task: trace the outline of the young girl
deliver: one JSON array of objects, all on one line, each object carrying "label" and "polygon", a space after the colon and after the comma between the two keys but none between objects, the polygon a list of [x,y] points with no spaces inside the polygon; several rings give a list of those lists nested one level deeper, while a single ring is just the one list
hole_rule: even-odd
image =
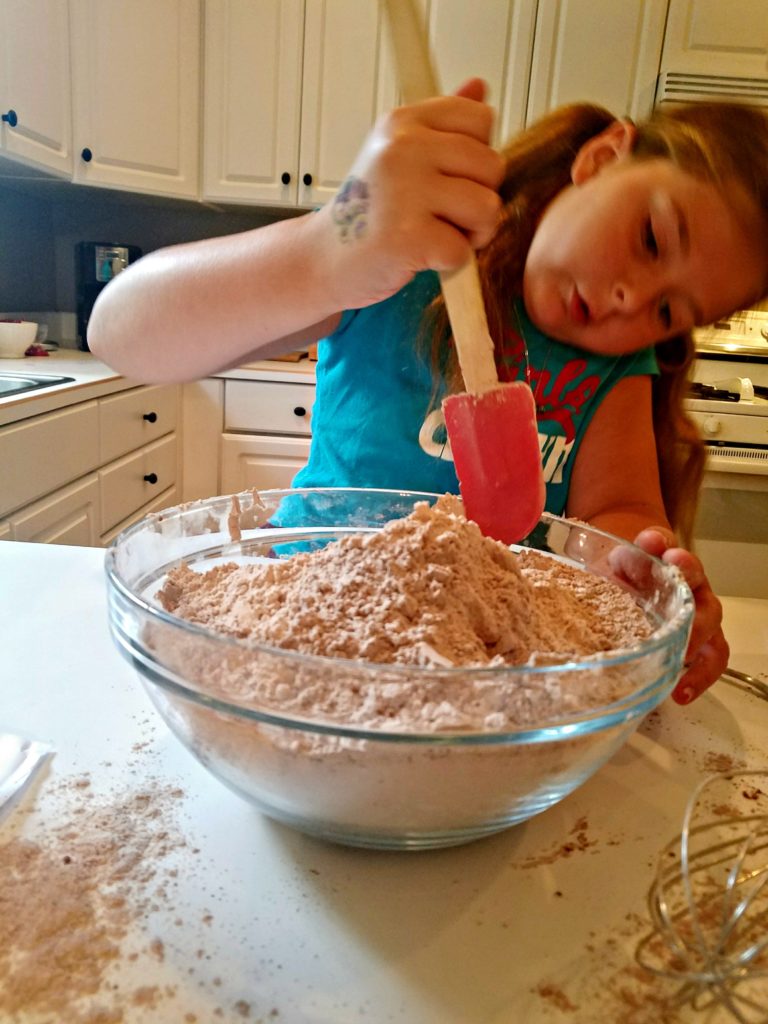
[{"label": "young girl", "polygon": [[315,213],[233,236],[177,246],[148,255],[119,276],[100,296],[90,320],[89,343],[95,354],[132,379],[154,382],[191,380],[257,358],[267,358],[322,338],[310,462],[295,480],[301,486],[370,486],[439,491],[459,489],[439,412],[443,393],[462,389],[434,271],[455,269],[477,248],[500,377],[528,379],[536,399],[549,511],[573,516],[629,539],[684,571],[698,605],[685,672],[672,697],[686,704],[714,682],[727,664],[728,650],[721,628],[721,609],[697,557],[677,545],[672,526],[688,544],[703,456],[695,430],[682,412],[685,372],[693,356],[689,331],[756,302],[768,290],[768,119],[759,111],[732,105],[701,105],[655,116],[638,127],[585,104],[554,112],[498,154],[488,144],[492,119],[479,79],[470,81],[458,93],[394,111],[377,124],[335,200]]}]

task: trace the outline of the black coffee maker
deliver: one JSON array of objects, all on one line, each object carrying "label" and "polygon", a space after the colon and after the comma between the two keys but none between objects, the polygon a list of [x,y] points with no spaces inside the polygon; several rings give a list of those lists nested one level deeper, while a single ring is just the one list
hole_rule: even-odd
[{"label": "black coffee maker", "polygon": [[142,251],[138,246],[101,242],[78,242],[75,247],[76,305],[78,345],[81,350],[88,351],[87,336],[87,326],[93,306],[98,295],[110,280],[132,263],[141,257]]}]

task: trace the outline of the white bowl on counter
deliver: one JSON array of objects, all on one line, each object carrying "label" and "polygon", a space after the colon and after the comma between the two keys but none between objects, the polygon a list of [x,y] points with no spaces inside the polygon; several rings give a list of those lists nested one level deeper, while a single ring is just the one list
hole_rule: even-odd
[{"label": "white bowl on counter", "polygon": [[35,341],[38,328],[37,323],[30,321],[0,321],[0,358],[20,358],[24,356],[26,351]]}]

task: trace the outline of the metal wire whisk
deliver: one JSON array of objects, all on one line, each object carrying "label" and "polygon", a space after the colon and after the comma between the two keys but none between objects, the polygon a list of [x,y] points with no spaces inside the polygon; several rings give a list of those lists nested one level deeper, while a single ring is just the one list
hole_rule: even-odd
[{"label": "metal wire whisk", "polygon": [[740,1024],[766,1024],[768,1020],[768,792],[768,770],[713,774],[707,777],[695,788],[687,804],[680,835],[662,850],[648,899],[653,931],[642,939],[636,950],[636,960],[645,970],[680,983],[669,1001],[670,1008],[688,1005],[699,1011],[721,1006]]}]

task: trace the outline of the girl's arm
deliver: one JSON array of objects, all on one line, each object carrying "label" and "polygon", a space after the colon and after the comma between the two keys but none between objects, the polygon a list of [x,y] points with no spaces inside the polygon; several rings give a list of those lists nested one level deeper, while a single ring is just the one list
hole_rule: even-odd
[{"label": "girl's arm", "polygon": [[577,451],[568,495],[567,514],[630,540],[641,530],[651,525],[669,527],[660,487],[651,404],[651,378],[647,376],[630,376],[622,379],[611,389],[596,411]]},{"label": "girl's arm", "polygon": [[652,421],[650,377],[626,377],[614,387],[597,410],[577,453],[569,491],[567,514],[628,539],[665,562],[677,566],[685,577],[694,595],[696,610],[686,657],[686,669],[671,695],[676,702],[687,705],[717,680],[728,663],[729,649],[722,631],[722,606],[711,588],[701,561],[692,553],[678,547],[664,510],[658,474],[656,450]]},{"label": "girl's arm", "polygon": [[343,310],[368,306],[395,293],[420,269],[452,269],[465,262],[470,248],[486,244],[495,229],[500,203],[497,189],[503,174],[502,158],[489,146],[493,112],[483,101],[484,85],[472,79],[455,96],[439,97],[389,113],[373,129],[339,193],[323,210],[239,234],[181,245],[154,252],[128,267],[100,293],[89,323],[88,342],[94,354],[125,375],[147,383],[192,380],[225,367],[285,352],[330,333]]}]

